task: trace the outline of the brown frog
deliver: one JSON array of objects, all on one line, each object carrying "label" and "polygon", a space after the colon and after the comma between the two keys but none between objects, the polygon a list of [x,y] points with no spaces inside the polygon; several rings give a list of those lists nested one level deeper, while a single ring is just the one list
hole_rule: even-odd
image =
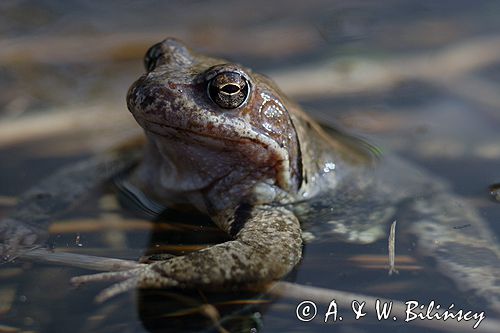
[{"label": "brown frog", "polygon": [[[441,181],[394,157],[380,155],[375,148],[336,129],[326,132],[278,89],[271,80],[240,65],[197,54],[175,39],[167,39],[149,48],[144,61],[147,72],[132,85],[127,96],[128,108],[146,134],[147,143],[140,162],[121,183],[122,187],[146,206],[160,211],[162,207],[188,207],[208,215],[217,226],[228,234],[232,240],[186,255],[159,261],[126,271],[103,273],[73,278],[74,283],[108,280],[120,281],[104,291],[98,298],[102,300],[135,287],[146,288],[180,287],[185,288],[243,288],[280,279],[294,268],[301,259],[303,239],[334,237],[346,242],[369,243],[386,236],[386,225],[397,218],[400,230],[416,235],[419,252],[434,258],[442,270],[465,289],[472,289],[492,306],[500,310],[500,286],[496,278],[500,272],[499,250],[487,226],[470,207],[452,195]],[[35,243],[46,234],[43,226],[96,185],[131,167],[138,157],[124,154],[110,154],[96,157],[60,171],[22,197],[17,210],[0,224],[0,238],[4,243],[4,253]],[[465,224],[469,228],[453,228]]]}]

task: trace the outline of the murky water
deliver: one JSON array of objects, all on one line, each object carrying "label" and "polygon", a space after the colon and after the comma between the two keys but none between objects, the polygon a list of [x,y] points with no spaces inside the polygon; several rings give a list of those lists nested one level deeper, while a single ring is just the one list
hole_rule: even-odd
[{"label": "murky water", "polygon": [[[139,132],[126,109],[124,98],[128,86],[142,73],[142,56],[147,47],[167,36],[177,37],[199,50],[236,61],[274,77],[283,90],[324,123],[343,127],[382,147],[384,151],[398,154],[448,181],[453,190],[475,206],[499,236],[500,204],[491,198],[489,186],[500,181],[500,22],[500,3],[489,1],[346,1],[333,4],[329,1],[234,1],[107,1],[4,1],[0,2],[0,216],[5,216],[13,206],[16,196],[60,167],[120,143]],[[204,293],[178,294],[167,291],[138,291],[98,305],[92,300],[104,285],[87,286],[76,289],[69,285],[69,278],[89,271],[57,265],[18,262],[0,265],[0,332],[117,332],[222,330],[212,312],[202,305],[213,304],[224,318],[220,325],[230,331],[268,332],[382,332],[389,329],[401,332],[421,332],[422,328],[402,322],[357,321],[346,315],[344,321],[333,324],[299,321],[294,311],[299,301],[287,295],[277,298],[266,295]],[[383,241],[368,245],[349,245],[332,242],[307,245],[301,265],[287,279],[302,284],[402,300],[416,299],[480,311],[488,309],[473,294],[459,293],[453,283],[415,255],[410,246],[397,248],[397,255],[406,262],[398,275],[387,277],[386,261],[387,243]],[[56,250],[136,260],[144,254],[165,251],[178,255],[226,238],[200,217],[185,216],[165,217],[156,229],[139,213],[120,207],[112,190],[106,186],[51,227],[51,244]],[[321,305],[318,313],[324,313],[327,305]]]}]

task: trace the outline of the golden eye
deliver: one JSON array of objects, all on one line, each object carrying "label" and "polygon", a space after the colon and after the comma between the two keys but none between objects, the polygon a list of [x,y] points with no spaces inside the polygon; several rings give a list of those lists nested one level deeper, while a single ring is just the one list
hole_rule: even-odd
[{"label": "golden eye", "polygon": [[249,94],[249,85],[246,79],[240,74],[236,72],[224,72],[217,75],[208,82],[208,93],[213,102],[222,108],[227,109],[233,109],[243,105]]}]

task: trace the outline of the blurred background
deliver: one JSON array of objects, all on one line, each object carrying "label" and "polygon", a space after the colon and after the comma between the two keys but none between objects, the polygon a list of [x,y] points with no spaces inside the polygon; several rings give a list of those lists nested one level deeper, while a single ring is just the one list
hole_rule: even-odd
[{"label": "blurred background", "polygon": [[[149,46],[169,36],[179,38],[196,50],[244,64],[273,78],[285,93],[302,104],[307,111],[324,123],[344,128],[380,146],[384,152],[399,154],[449,181],[453,190],[472,202],[499,235],[500,206],[487,189],[500,181],[500,2],[483,0],[425,1],[420,0],[348,1],[311,0],[307,1],[157,1],[1,0],[0,6],[0,216],[5,216],[15,203],[18,195],[62,165],[108,149],[141,132],[126,109],[125,96],[129,85],[143,73],[142,57]],[[63,283],[76,271],[61,273],[61,268],[49,268],[29,274],[0,267],[0,332],[37,331],[65,331],[75,323],[85,323],[97,331],[109,332],[123,329],[121,325],[90,326],[92,291],[74,308],[65,303],[75,292],[68,287],[59,296],[43,297],[43,293],[54,288],[54,275]],[[318,272],[306,267],[318,267],[318,260],[306,261],[296,276],[297,282],[342,287],[365,291],[369,284],[379,280],[379,292],[387,292],[385,270],[369,282],[335,265],[319,279]],[[267,310],[267,324],[261,331],[321,331],[322,325],[295,327],[292,306],[277,302]],[[108,306],[98,315],[131,320],[135,317],[134,303],[119,303],[120,317]],[[416,271],[407,277],[415,290],[427,281]],[[339,332],[373,332],[375,328],[345,326]],[[343,248],[315,252],[312,248],[309,256],[338,254]],[[397,326],[398,332],[417,332],[418,328]],[[60,241],[56,246],[76,247],[72,242]],[[148,239],[144,236],[143,244],[132,254],[137,256]],[[145,330],[138,323],[130,331]],[[365,251],[385,248],[385,243]],[[80,234],[76,226],[70,235]],[[99,216],[95,211],[86,215]]]}]

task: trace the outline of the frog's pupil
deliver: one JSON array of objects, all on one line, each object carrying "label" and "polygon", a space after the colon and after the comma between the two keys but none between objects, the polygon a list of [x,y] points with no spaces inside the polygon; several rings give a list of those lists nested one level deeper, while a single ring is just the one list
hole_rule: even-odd
[{"label": "frog's pupil", "polygon": [[240,89],[241,88],[237,85],[233,84],[227,84],[221,88],[221,91],[228,94],[233,94],[239,91]]}]

